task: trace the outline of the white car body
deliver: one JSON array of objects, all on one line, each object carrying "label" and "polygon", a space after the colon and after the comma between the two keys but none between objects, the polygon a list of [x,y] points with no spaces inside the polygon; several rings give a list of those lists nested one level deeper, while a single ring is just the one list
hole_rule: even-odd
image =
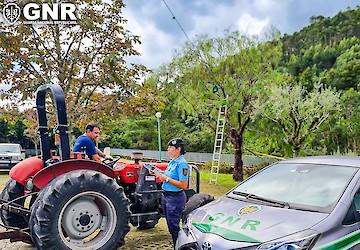
[{"label": "white car body", "polygon": [[3,169],[10,169],[25,158],[25,154],[20,144],[10,143],[0,143],[0,168]]}]

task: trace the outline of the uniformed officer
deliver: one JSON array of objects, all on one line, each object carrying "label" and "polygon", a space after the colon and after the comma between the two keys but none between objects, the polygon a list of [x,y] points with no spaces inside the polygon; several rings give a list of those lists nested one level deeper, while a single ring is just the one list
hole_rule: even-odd
[{"label": "uniformed officer", "polygon": [[176,138],[168,141],[168,146],[167,153],[172,159],[169,163],[164,173],[157,176],[159,180],[163,182],[162,187],[164,191],[162,198],[162,206],[165,216],[170,234],[171,234],[174,245],[175,245],[180,229],[179,225],[181,216],[186,202],[186,195],[184,189],[188,189],[188,175],[189,167],[183,155],[186,153],[183,140],[180,138]]}]

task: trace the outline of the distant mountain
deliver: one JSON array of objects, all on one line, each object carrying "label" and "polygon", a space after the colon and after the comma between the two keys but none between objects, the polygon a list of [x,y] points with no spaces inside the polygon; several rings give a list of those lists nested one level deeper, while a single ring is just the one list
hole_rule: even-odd
[{"label": "distant mountain", "polygon": [[360,74],[360,5],[356,9],[338,13],[337,15],[331,18],[326,18],[322,16],[313,16],[311,19],[311,24],[300,31],[296,32],[292,35],[284,35],[282,39],[283,45],[283,55],[281,65],[285,71],[294,76],[298,83],[302,83],[310,90],[316,82],[321,82],[328,86],[332,86],[339,90],[346,90],[352,88],[359,90]]},{"label": "distant mountain", "polygon": [[302,49],[307,49],[320,43],[324,46],[331,46],[339,42],[344,38],[349,38],[355,36],[360,38],[360,5],[355,9],[349,9],[344,12],[340,12],[332,18],[320,16],[314,16],[310,18],[311,24],[300,31],[296,32],[292,35],[284,35],[282,39],[284,46],[284,61],[288,61],[291,55],[299,55]]}]

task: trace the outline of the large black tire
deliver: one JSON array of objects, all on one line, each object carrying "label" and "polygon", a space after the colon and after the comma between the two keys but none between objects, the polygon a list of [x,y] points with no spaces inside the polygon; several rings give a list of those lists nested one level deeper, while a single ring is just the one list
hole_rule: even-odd
[{"label": "large black tire", "polygon": [[207,194],[197,193],[190,197],[188,201],[185,205],[185,207],[182,214],[182,220],[183,224],[186,223],[186,219],[190,212],[202,206],[203,206],[212,201],[214,201],[214,197],[211,195]]},{"label": "large black tire", "polygon": [[130,217],[129,206],[129,202],[124,193],[123,188],[118,185],[115,180],[99,172],[86,170],[77,170],[65,174],[56,178],[41,191],[32,208],[29,224],[32,238],[34,243],[38,249],[70,249],[74,250],[95,249],[100,249],[105,250],[114,249],[125,244],[124,238],[130,229],[128,222]]},{"label": "large black tire", "polygon": [[[24,186],[21,184],[12,179],[10,179],[6,184],[4,188],[0,194],[1,199],[9,202],[15,199],[17,199],[17,200],[12,203],[14,203],[23,206],[26,198],[22,198],[18,199],[17,198],[24,196]],[[17,227],[22,229],[27,227],[28,225],[27,221],[21,215],[3,210],[1,208],[0,212],[0,216],[2,221],[5,226],[16,227]]]}]

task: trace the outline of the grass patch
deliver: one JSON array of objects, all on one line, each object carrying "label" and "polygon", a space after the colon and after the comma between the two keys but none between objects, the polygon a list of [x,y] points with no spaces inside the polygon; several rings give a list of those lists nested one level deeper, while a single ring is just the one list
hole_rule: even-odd
[{"label": "grass patch", "polygon": [[10,178],[8,174],[8,171],[3,171],[5,172],[0,172],[0,193],[1,191],[5,186],[6,183]]},{"label": "grass patch", "polygon": [[[221,186],[228,189],[229,190],[231,189],[240,183],[241,182],[233,180],[232,175],[233,174],[223,174],[219,173],[218,178],[218,186]],[[210,182],[210,174],[212,174],[208,171],[200,171],[200,179],[205,182],[205,181]],[[215,177],[216,179],[216,175],[213,175],[213,181]],[[213,183],[215,183],[214,181]]]}]

